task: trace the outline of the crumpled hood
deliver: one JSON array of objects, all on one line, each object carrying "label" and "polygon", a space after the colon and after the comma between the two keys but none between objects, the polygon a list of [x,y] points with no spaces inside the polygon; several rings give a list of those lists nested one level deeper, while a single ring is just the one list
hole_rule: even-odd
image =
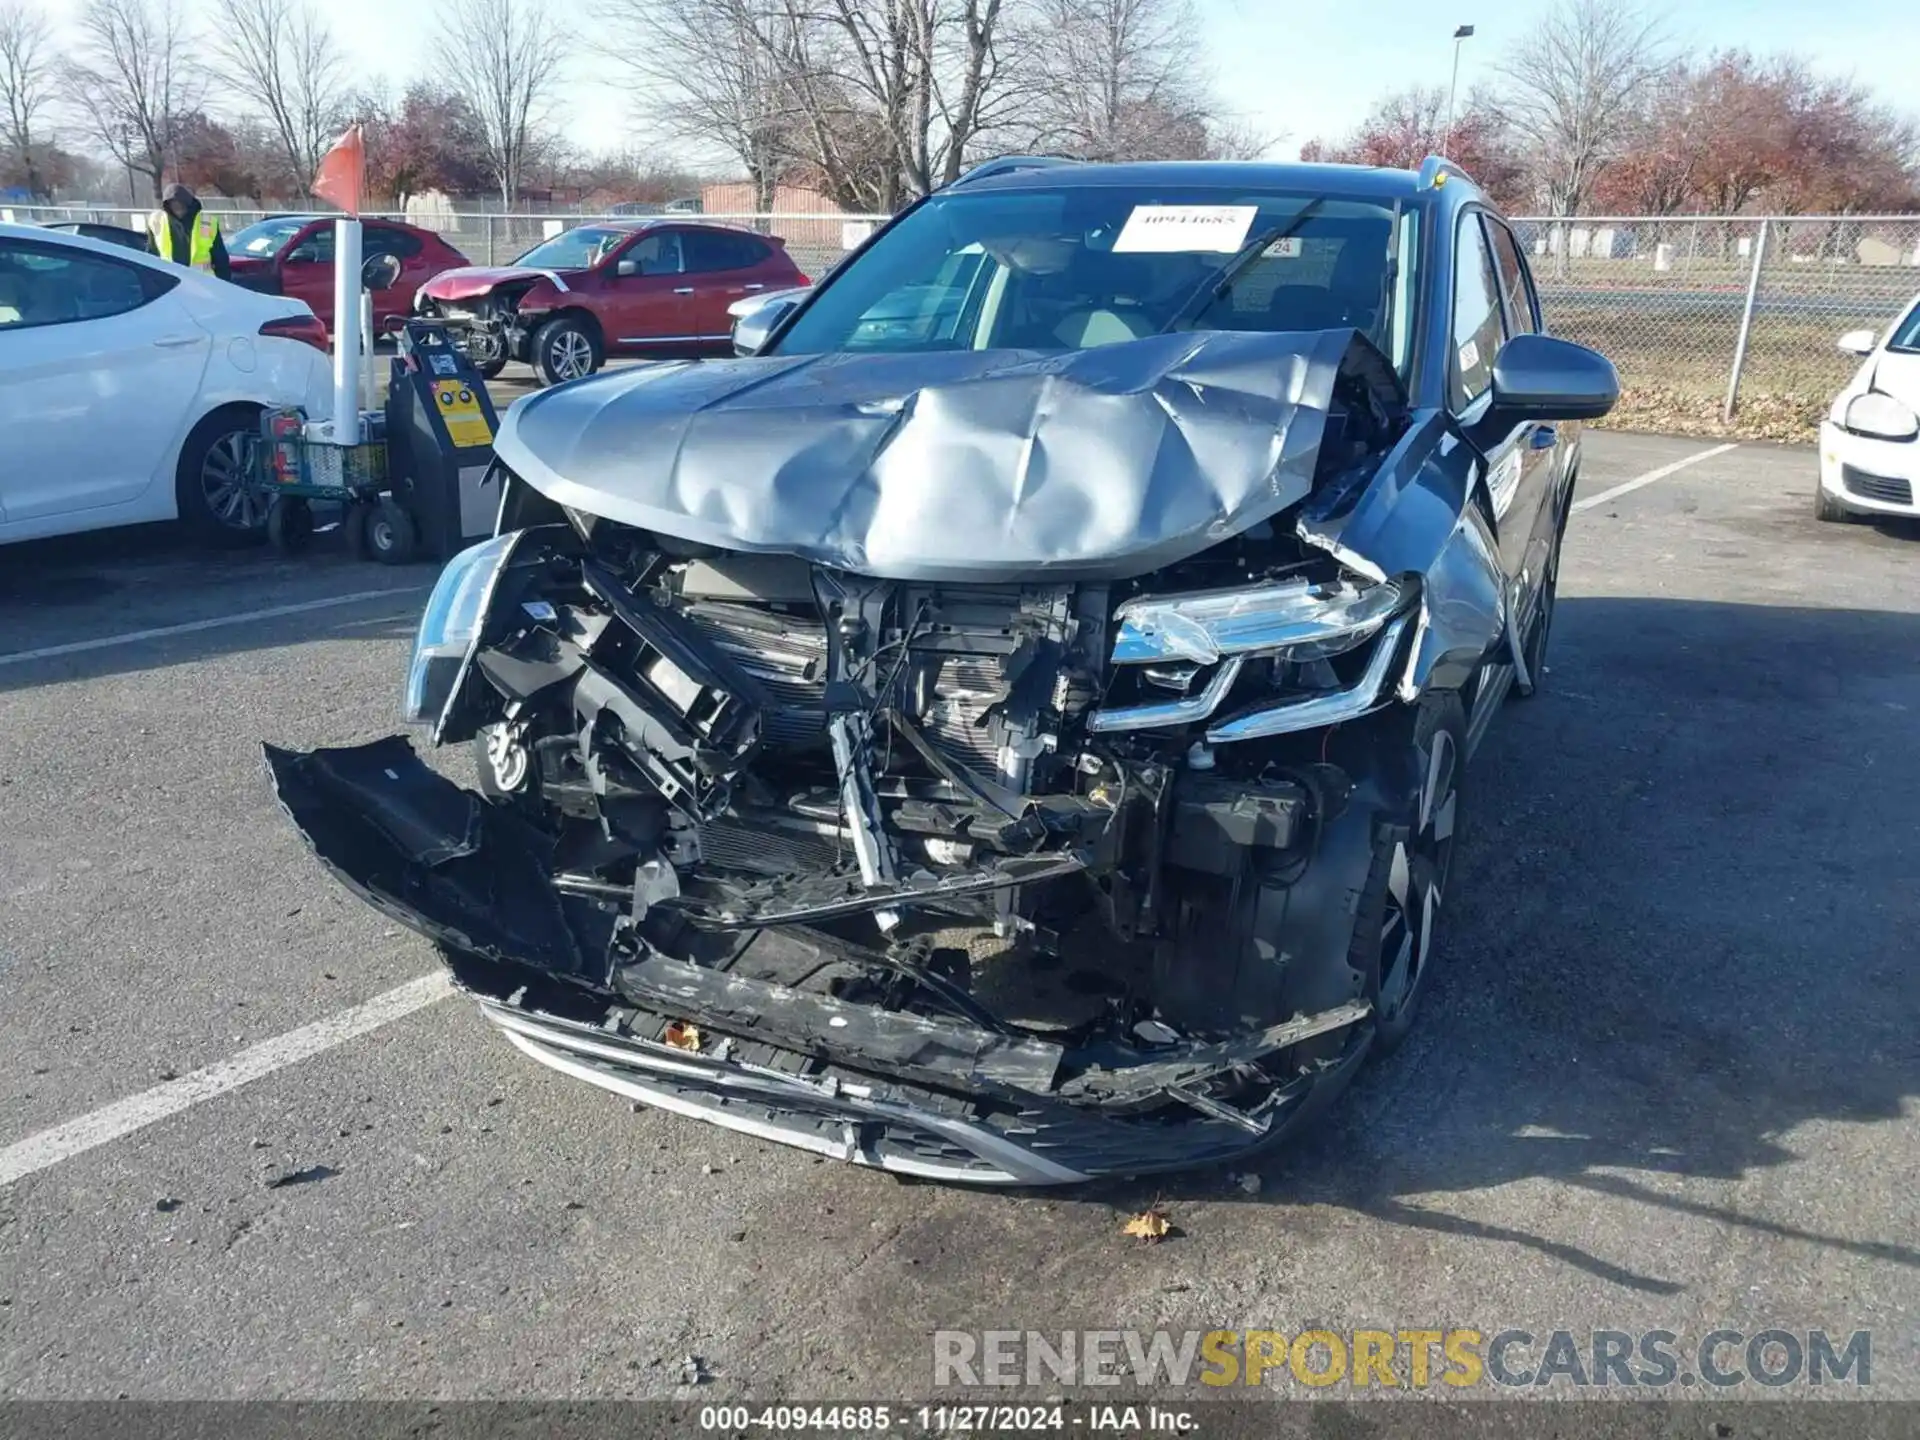
[{"label": "crumpled hood", "polygon": [[1309,492],[1337,371],[1351,346],[1367,344],[1351,330],[1288,334],[1180,333],[1061,353],[1006,351],[768,357],[642,366],[551,389],[515,404],[499,429],[495,452],[517,475],[557,502],[619,522],[729,550],[791,553],[815,563],[890,579],[966,580],[1127,578],[1182,559],[1296,503]]},{"label": "crumpled hood", "polygon": [[422,289],[429,297],[444,300],[465,300],[485,295],[502,283],[543,278],[554,281],[563,288],[566,275],[580,273],[528,267],[505,266],[501,267],[459,267],[442,271],[426,282]]}]

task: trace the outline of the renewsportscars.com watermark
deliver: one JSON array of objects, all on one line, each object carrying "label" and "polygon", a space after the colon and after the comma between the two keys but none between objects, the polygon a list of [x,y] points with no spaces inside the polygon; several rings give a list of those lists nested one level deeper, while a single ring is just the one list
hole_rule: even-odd
[{"label": "renewsportscars.com watermark", "polygon": [[934,1387],[1203,1386],[1217,1389],[1289,1386],[1419,1390],[1437,1387],[1700,1389],[1709,1393],[1740,1386],[1872,1385],[1872,1332],[1713,1329],[1692,1340],[1670,1331],[1472,1329],[1453,1327],[1426,1329],[1140,1331],[1136,1330],[933,1332]]}]

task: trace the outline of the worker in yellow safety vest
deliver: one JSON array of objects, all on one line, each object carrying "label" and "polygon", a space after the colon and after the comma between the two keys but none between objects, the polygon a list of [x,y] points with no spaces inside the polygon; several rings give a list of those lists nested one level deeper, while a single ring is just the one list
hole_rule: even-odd
[{"label": "worker in yellow safety vest", "polygon": [[158,208],[147,219],[147,250],[162,259],[212,273],[222,279],[229,279],[229,259],[217,219],[203,209],[190,189],[177,183],[168,187]]}]

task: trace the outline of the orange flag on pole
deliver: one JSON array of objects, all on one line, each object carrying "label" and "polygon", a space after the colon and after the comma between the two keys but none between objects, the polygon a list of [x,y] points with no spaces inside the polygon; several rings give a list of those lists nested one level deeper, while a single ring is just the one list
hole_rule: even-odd
[{"label": "orange flag on pole", "polygon": [[349,215],[359,216],[365,180],[365,151],[361,125],[355,124],[342,135],[322,158],[313,179],[312,193],[317,197],[334,203]]}]

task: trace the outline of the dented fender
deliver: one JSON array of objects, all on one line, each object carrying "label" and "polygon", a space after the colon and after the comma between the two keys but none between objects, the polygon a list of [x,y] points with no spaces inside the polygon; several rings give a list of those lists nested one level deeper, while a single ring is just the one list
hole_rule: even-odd
[{"label": "dented fender", "polygon": [[1456,445],[1465,445],[1445,413],[1434,409],[1417,417],[1365,484],[1345,489],[1330,487],[1309,498],[1297,515],[1296,530],[1302,540],[1330,554],[1348,568],[1377,581],[1408,575],[1423,577],[1415,644],[1399,686],[1400,698],[1411,701],[1430,688],[1459,688],[1503,634],[1507,610],[1496,536],[1484,508],[1474,502],[1475,483],[1462,477],[1477,472],[1439,463]]}]

